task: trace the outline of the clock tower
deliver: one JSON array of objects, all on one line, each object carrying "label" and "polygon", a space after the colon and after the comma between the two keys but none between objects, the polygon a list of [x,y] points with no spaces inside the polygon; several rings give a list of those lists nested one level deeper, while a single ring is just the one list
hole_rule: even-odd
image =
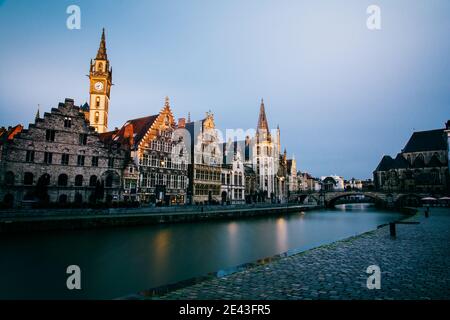
[{"label": "clock tower", "polygon": [[112,68],[110,68],[109,61],[107,57],[105,35],[104,28],[103,30],[100,45],[96,58],[90,63],[90,71],[89,75],[90,83],[90,95],[89,118],[90,126],[94,127],[98,133],[103,133],[107,131],[108,123],[108,117],[110,98],[110,91],[112,84]]}]

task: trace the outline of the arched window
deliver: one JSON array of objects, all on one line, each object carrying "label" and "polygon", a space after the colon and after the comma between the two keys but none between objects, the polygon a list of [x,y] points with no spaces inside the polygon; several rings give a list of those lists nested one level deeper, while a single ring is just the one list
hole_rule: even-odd
[{"label": "arched window", "polygon": [[[95,112],[95,120],[94,118],[95,123],[98,123],[99,121],[99,112],[97,112],[99,111]],[[97,106],[99,106],[99,99],[97,96]]]},{"label": "arched window", "polygon": [[97,176],[93,175],[90,178],[89,182],[89,186],[91,187],[95,187],[97,183]]},{"label": "arched window", "polygon": [[68,199],[67,195],[63,194],[59,196],[59,203],[63,204],[67,203],[67,199]]},{"label": "arched window", "polygon": [[13,195],[8,193],[8,194],[5,195],[3,201],[4,205],[8,208],[11,208],[13,205],[14,201],[14,197]]},{"label": "arched window", "polygon": [[74,202],[78,204],[81,204],[83,202],[83,198],[81,194],[80,193],[76,193],[75,196]]},{"label": "arched window", "polygon": [[77,187],[81,187],[83,184],[83,176],[81,175],[77,175],[75,178],[75,186]]},{"label": "arched window", "polygon": [[68,176],[65,174],[60,174],[58,178],[58,186],[67,186],[68,182]]},{"label": "arched window", "polygon": [[50,183],[50,175],[48,174],[44,174],[39,178],[38,183],[38,185],[41,186],[48,186]]},{"label": "arched window", "polygon": [[105,185],[105,187],[112,187],[113,183],[113,178],[112,174],[108,174],[106,178]]},{"label": "arched window", "polygon": [[239,186],[242,186],[242,173],[239,173]]},{"label": "arched window", "polygon": [[27,171],[24,175],[24,185],[33,185],[34,175],[32,173],[28,172]]},{"label": "arched window", "polygon": [[6,171],[5,178],[5,184],[8,186],[13,186],[15,182],[15,176],[13,172],[12,171],[8,171],[7,173]]}]

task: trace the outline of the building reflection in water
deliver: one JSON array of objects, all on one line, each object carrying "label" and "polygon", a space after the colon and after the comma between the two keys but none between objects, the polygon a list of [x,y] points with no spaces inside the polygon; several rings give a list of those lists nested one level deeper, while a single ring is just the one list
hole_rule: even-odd
[{"label": "building reflection in water", "polygon": [[280,253],[284,252],[288,250],[288,237],[287,222],[285,218],[278,218],[276,221],[276,228],[277,248],[278,252]]},{"label": "building reflection in water", "polygon": [[227,227],[228,235],[228,251],[231,257],[234,259],[238,253],[239,245],[239,238],[240,238],[238,234],[238,224],[235,222],[230,222]]},{"label": "building reflection in water", "polygon": [[153,268],[159,270],[163,270],[168,267],[168,259],[170,248],[170,242],[172,237],[170,229],[165,229],[160,231],[153,237],[153,243],[150,247],[154,256],[154,264]]}]

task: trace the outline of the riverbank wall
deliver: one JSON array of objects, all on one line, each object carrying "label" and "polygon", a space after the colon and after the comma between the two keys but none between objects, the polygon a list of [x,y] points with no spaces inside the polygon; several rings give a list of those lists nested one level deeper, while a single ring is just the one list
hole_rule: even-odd
[{"label": "riverbank wall", "polygon": [[45,211],[39,212],[35,211],[27,214],[22,212],[10,213],[3,213],[0,217],[0,233],[14,233],[38,231],[86,229],[116,227],[147,225],[165,223],[183,223],[225,219],[235,219],[253,217],[286,215],[290,213],[321,209],[321,206],[298,205],[291,205],[289,206],[249,207],[227,208],[179,208],[171,210],[155,210],[153,208],[113,209],[74,211]]}]

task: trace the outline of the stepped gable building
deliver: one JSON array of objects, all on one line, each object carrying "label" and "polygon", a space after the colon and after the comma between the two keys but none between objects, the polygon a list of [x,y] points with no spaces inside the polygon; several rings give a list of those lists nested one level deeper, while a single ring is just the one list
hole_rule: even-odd
[{"label": "stepped gable building", "polygon": [[[184,139],[184,135],[177,132],[178,128],[170,107],[169,98],[166,97],[164,106],[158,114],[127,121],[120,130],[103,134],[104,139],[117,142],[129,147],[132,161],[124,169],[124,194],[131,199],[136,199],[143,203],[161,204],[165,205],[182,204],[186,203],[186,193],[188,182],[187,172],[189,156]],[[184,123],[183,118],[179,123]]]},{"label": "stepped gable building", "polygon": [[[79,107],[75,106],[73,99],[66,99],[64,103],[60,103],[57,108],[53,108],[50,113],[46,112],[42,118],[36,118],[35,123],[29,125],[28,129],[22,129],[21,124],[1,134],[0,193],[0,200],[9,205],[20,205],[32,202],[56,202],[63,203],[74,202],[79,203],[93,201],[97,196],[101,200],[111,201],[121,199],[121,185],[122,169],[127,159],[127,151],[122,148],[120,144],[113,143],[105,145],[92,127],[90,127]],[[98,193],[99,183],[104,191],[100,196]]]},{"label": "stepped gable building", "polygon": [[244,161],[245,155],[238,142],[230,140],[226,143],[219,144],[222,151],[223,157],[221,173],[221,199],[222,203],[229,203],[234,204],[245,203],[245,172]]},{"label": "stepped gable building", "polygon": [[298,186],[297,169],[295,157],[291,158],[293,159],[288,159],[287,162],[287,176],[288,192],[291,194],[298,192],[299,187]]},{"label": "stepped gable building", "polygon": [[218,135],[215,128],[214,117],[211,112],[207,112],[206,117],[199,121],[186,123],[186,130],[188,131],[191,141],[190,145],[191,157],[191,162],[189,166],[189,185],[188,189],[189,203],[197,204],[216,203],[221,203],[221,180],[222,152],[219,145],[220,143]]},{"label": "stepped gable building", "polygon": [[390,192],[421,192],[442,193],[449,190],[449,152],[450,122],[447,122],[445,129],[441,129],[417,132],[414,132],[403,150],[395,158],[385,155],[382,159],[374,172],[374,179],[375,187],[379,190]]}]

